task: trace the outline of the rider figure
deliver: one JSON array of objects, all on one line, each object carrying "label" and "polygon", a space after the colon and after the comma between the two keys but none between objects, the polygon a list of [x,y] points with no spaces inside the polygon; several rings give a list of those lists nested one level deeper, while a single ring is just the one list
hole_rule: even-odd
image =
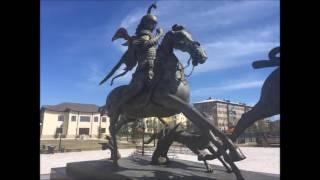
[{"label": "rider figure", "polygon": [[154,66],[154,62],[156,58],[156,53],[157,45],[159,41],[163,34],[163,30],[160,28],[157,29],[155,38],[151,36],[157,24],[157,17],[151,14],[151,9],[156,8],[155,3],[149,7],[147,14],[141,19],[140,23],[136,29],[135,36],[133,36],[132,45],[134,57],[137,61],[138,65],[130,83],[125,91],[124,95],[115,106],[115,110],[119,113],[119,108],[125,103],[133,97],[137,95],[141,92],[143,88],[147,86],[153,78],[154,74],[153,70]]}]

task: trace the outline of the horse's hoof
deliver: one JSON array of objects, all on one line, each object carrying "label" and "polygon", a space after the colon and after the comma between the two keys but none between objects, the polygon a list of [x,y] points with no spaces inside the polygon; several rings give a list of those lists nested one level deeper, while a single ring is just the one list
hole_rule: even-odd
[{"label": "horse's hoof", "polygon": [[210,173],[214,172],[213,171],[213,170],[214,169],[210,168],[205,172]]},{"label": "horse's hoof", "polygon": [[112,169],[115,170],[119,169],[119,167],[118,163],[115,164],[114,162],[112,165]]},{"label": "horse's hoof", "polygon": [[240,161],[246,159],[246,157],[242,152],[240,149],[241,148],[235,147],[237,148],[233,150],[231,151],[230,151],[229,155],[231,160],[234,162]]}]

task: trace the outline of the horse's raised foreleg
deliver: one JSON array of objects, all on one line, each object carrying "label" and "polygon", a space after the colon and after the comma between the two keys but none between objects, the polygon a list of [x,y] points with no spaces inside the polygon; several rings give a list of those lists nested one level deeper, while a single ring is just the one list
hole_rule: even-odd
[{"label": "horse's raised foreleg", "polygon": [[129,118],[125,116],[121,116],[120,120],[115,123],[115,133],[117,133],[121,127],[125,124],[139,120],[134,118]]},{"label": "horse's raised foreleg", "polygon": [[148,144],[152,141],[157,138],[158,134],[153,134],[149,139],[149,140],[143,142],[144,144]]},{"label": "horse's raised foreleg", "polygon": [[271,108],[266,108],[269,107],[267,104],[260,103],[262,102],[260,100],[251,110],[243,114],[237,124],[231,136],[232,141],[236,141],[236,140],[243,132],[257,121],[275,115],[279,113]]}]

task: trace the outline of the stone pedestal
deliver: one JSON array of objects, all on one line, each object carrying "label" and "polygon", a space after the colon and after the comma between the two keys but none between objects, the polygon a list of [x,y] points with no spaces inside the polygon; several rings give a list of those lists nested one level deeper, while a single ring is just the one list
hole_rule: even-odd
[{"label": "stone pedestal", "polygon": [[[90,180],[97,179],[119,180],[152,179],[201,179],[224,180],[236,180],[234,173],[229,174],[222,166],[213,166],[214,172],[212,173],[207,173],[204,164],[189,161],[179,160],[171,160],[169,164],[165,166],[150,165],[151,156],[137,156],[133,157],[123,158],[119,160],[119,169],[113,169],[111,160],[102,160],[68,163],[65,169],[57,168],[52,170],[52,172],[56,172],[57,179],[51,179],[56,180],[63,178],[63,173],[65,173],[65,179],[86,179]],[[280,180],[279,175],[261,173],[245,171],[241,171],[246,180]]]}]

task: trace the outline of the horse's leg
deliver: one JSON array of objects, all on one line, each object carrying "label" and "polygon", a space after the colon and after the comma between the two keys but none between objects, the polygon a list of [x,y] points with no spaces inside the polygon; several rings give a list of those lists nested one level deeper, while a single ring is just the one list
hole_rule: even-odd
[{"label": "horse's leg", "polygon": [[158,134],[153,134],[149,139],[149,140],[143,142],[144,144],[148,144],[153,140],[157,138]]},{"label": "horse's leg", "polygon": [[208,164],[206,160],[203,160],[204,163],[208,173],[212,173],[213,172],[213,168]]},{"label": "horse's leg", "polygon": [[178,97],[174,95],[170,94],[166,95],[168,96],[158,96],[160,97],[155,96],[156,99],[154,101],[168,108],[175,109],[178,111],[182,112],[185,116],[201,129],[206,129],[212,131],[215,136],[219,137],[220,140],[222,140],[224,146],[225,146],[230,150],[230,154],[233,161],[239,161],[245,159],[245,157],[242,153],[240,149],[236,146],[233,143],[229,138],[213,125],[213,123],[208,120],[194,107],[193,107],[188,103],[182,100]]},{"label": "horse's leg", "polygon": [[162,117],[158,117],[159,121],[167,127],[168,126],[168,122],[167,124]]},{"label": "horse's leg", "polygon": [[133,118],[129,118],[125,116],[121,116],[123,117],[119,119],[121,120],[117,121],[117,123],[115,125],[115,133],[117,133],[121,127],[125,124],[129,123],[130,122],[137,121],[137,119]]},{"label": "horse's leg", "polygon": [[278,68],[272,72],[267,78],[264,83],[261,90],[261,93],[259,101],[251,110],[246,113],[244,113],[238,122],[230,138],[234,141],[249,127],[255,122],[264,118],[279,114],[280,112],[280,99],[279,101],[280,93],[280,69]]},{"label": "horse's leg", "polygon": [[221,154],[226,162],[230,165],[232,170],[237,178],[237,180],[244,180],[244,179],[240,171],[233,161],[226,152],[224,148],[218,141],[214,135],[213,135],[211,131],[209,131],[209,133],[210,141],[216,146],[218,150],[218,154]]},{"label": "horse's leg", "polygon": [[[207,131],[207,134],[210,141],[218,148],[218,152],[222,154],[224,158],[230,165],[238,180],[243,179],[244,179],[241,174],[240,171],[233,161],[226,152],[224,147],[220,144],[218,140],[213,134],[214,133],[226,144],[228,145],[230,152],[231,153],[235,154],[237,152],[232,142],[226,138],[226,136],[210,123],[208,121],[204,116],[193,107],[179,98],[173,95],[169,94],[170,95],[159,97],[155,96],[156,99],[154,101],[168,108],[175,109],[182,112],[185,116],[195,124],[205,131]],[[241,153],[238,157],[240,156],[241,159]]]},{"label": "horse's leg", "polygon": [[232,171],[228,165],[226,163],[221,157],[221,155],[217,153],[214,149],[211,144],[210,144],[207,149],[212,153],[213,157],[216,157],[223,165],[227,170],[228,173],[231,173]]},{"label": "horse's leg", "polygon": [[109,131],[111,135],[113,143],[112,142],[113,148],[113,166],[115,167],[119,167],[118,164],[118,154],[119,156],[118,152],[117,143],[116,137],[115,124],[119,116],[111,116],[110,118],[110,122]]},{"label": "horse's leg", "polygon": [[205,166],[208,173],[212,173],[213,172],[213,168],[207,163],[207,159],[204,157],[207,155],[205,155],[199,151],[199,149],[195,147],[189,146],[187,146],[190,150],[198,156],[198,161],[203,161]]},{"label": "horse's leg", "polygon": [[262,102],[260,100],[251,110],[243,114],[237,124],[231,136],[232,141],[236,141],[236,140],[245,130],[256,122],[256,121],[261,120],[268,117],[278,114],[279,113],[275,111],[271,108],[266,108],[269,106],[264,103],[260,103]]},{"label": "horse's leg", "polygon": [[165,146],[163,144],[163,140],[159,140],[157,144],[156,148],[153,153],[152,156],[151,164],[154,165],[158,165],[162,163],[159,162],[159,158],[162,157],[163,154],[166,154],[163,152],[167,151],[167,147],[166,149]]}]

